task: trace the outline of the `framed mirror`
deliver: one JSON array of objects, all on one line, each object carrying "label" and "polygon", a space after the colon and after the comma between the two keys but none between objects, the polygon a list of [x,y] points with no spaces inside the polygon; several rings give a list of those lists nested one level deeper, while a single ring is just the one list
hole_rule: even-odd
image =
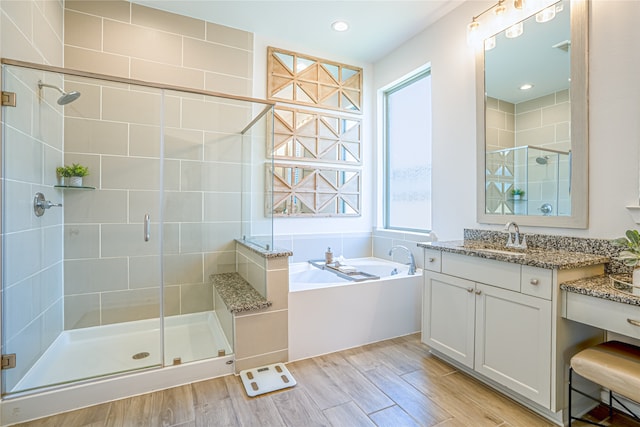
[{"label": "framed mirror", "polygon": [[485,49],[478,53],[476,66],[478,163],[478,204],[477,215],[479,223],[502,224],[515,220],[519,225],[554,227],[587,228],[588,222],[588,0],[562,0],[546,9],[553,17],[534,14],[518,24],[517,33],[506,34],[504,30],[485,42]]}]

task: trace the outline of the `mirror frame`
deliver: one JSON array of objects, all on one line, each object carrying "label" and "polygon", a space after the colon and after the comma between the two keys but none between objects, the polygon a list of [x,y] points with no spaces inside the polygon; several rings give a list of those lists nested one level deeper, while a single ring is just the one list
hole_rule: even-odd
[{"label": "mirror frame", "polygon": [[477,161],[477,222],[488,224],[503,224],[510,221],[516,221],[519,225],[545,227],[576,228],[588,228],[588,194],[589,188],[588,141],[589,137],[588,78],[588,41],[589,19],[589,0],[571,0],[570,15],[571,50],[570,48],[571,72],[570,98],[571,102],[571,139],[572,157],[571,180],[571,216],[513,215],[486,214],[486,161],[485,128],[485,82],[484,49],[480,48],[476,55],[476,107]]}]

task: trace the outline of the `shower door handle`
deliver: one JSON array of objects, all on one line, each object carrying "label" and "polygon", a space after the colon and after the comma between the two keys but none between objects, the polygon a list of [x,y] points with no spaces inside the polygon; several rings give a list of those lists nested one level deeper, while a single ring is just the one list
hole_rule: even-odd
[{"label": "shower door handle", "polygon": [[150,216],[147,212],[144,217],[144,240],[145,242],[149,241],[150,237]]}]

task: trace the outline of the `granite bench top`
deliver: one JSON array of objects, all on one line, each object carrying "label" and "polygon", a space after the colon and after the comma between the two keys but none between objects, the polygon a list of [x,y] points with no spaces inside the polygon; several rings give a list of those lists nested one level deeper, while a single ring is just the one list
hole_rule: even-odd
[{"label": "granite bench top", "polygon": [[211,274],[210,279],[221,298],[231,313],[239,313],[271,307],[272,302],[267,300],[237,273],[220,273],[220,274]]},{"label": "granite bench top", "polygon": [[[495,253],[483,251],[480,249],[491,249],[509,252],[503,245],[491,245],[483,241],[465,240],[463,241],[456,241],[434,242],[418,243],[419,247],[453,253],[531,266],[549,269],[569,269],[607,263],[610,259],[605,256],[579,252],[545,249],[532,248],[524,250],[513,250],[513,255],[506,253]],[[524,255],[518,255],[524,252]]]},{"label": "granite bench top", "polygon": [[565,291],[599,298],[611,301],[640,306],[640,295],[633,295],[614,288],[611,283],[611,279],[609,275],[602,275],[566,282],[560,284],[560,289]]}]

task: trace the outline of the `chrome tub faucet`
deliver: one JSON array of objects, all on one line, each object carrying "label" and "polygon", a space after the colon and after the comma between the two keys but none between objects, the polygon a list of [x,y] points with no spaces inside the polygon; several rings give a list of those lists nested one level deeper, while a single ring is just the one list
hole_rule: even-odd
[{"label": "chrome tub faucet", "polygon": [[407,247],[400,245],[396,245],[391,248],[388,253],[391,257],[395,251],[395,250],[400,249],[401,249],[407,252],[409,259],[409,263],[406,264],[409,265],[408,275],[415,275],[416,271],[416,266],[415,259],[412,253]]}]

